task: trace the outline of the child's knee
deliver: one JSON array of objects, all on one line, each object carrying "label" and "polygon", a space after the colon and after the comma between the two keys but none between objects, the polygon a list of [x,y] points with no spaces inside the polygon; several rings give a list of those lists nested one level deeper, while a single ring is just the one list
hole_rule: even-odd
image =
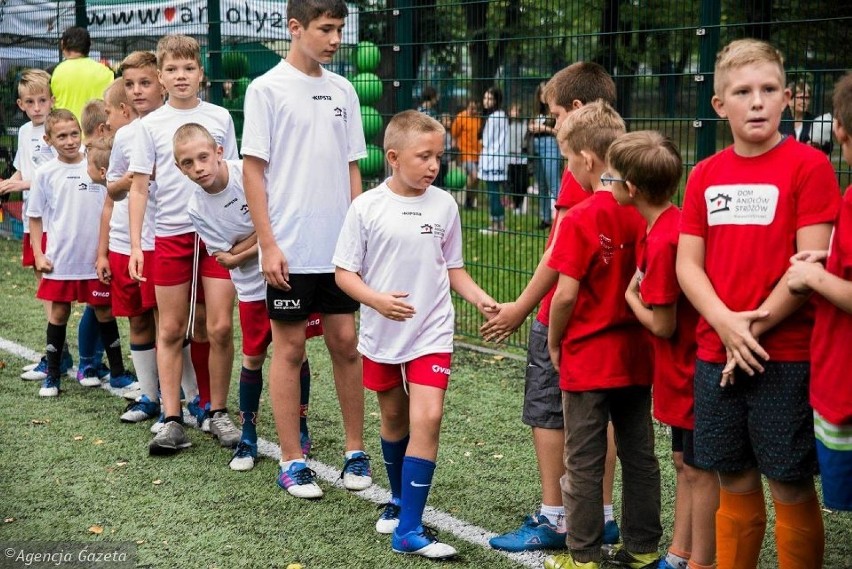
[{"label": "child's knee", "polygon": [[50,322],[56,325],[66,325],[70,316],[71,307],[70,303],[53,301],[51,304],[50,311]]}]

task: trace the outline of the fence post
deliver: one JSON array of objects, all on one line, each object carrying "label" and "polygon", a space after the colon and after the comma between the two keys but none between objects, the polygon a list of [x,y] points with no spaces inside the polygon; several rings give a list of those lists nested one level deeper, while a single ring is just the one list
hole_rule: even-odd
[{"label": "fence post", "polygon": [[702,0],[699,18],[699,28],[695,31],[699,39],[699,69],[693,80],[698,81],[697,92],[697,119],[693,122],[697,132],[696,138],[697,142],[695,162],[712,155],[716,150],[716,121],[717,117],[711,103],[713,92],[713,73],[716,54],[719,50],[721,7],[721,0]]},{"label": "fence post", "polygon": [[412,47],[413,37],[413,25],[412,4],[411,0],[398,0],[393,11],[394,33],[395,41],[393,47],[393,51],[395,55],[395,79],[393,85],[395,89],[394,108],[398,111],[409,109],[412,104],[412,94],[414,75],[413,51]]},{"label": "fence post", "polygon": [[75,3],[75,26],[86,28],[88,27],[87,6],[86,0],[78,0]]},{"label": "fence post", "polygon": [[220,0],[207,0],[208,16],[208,51],[210,88],[209,92],[210,102],[221,106],[223,101],[222,68],[221,12],[220,5]]}]

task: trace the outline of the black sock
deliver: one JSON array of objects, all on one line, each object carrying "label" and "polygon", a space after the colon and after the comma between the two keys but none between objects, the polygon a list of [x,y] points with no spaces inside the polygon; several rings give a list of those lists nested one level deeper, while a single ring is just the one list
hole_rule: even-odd
[{"label": "black sock", "polygon": [[168,416],[164,418],[164,424],[170,422],[175,422],[180,424],[184,424],[184,422],[182,416]]},{"label": "black sock", "polygon": [[62,353],[62,348],[65,344],[67,329],[67,324],[58,325],[48,322],[46,333],[46,355],[48,375],[52,377],[60,377],[60,368]]},{"label": "black sock", "polygon": [[220,412],[223,413],[227,414],[228,412],[227,408],[225,407],[224,407],[220,409],[211,410],[210,413],[210,417],[215,416],[215,414]]},{"label": "black sock", "polygon": [[117,322],[114,318],[105,322],[99,322],[99,328],[105,352],[109,362],[111,377],[118,377],[126,373],[122,357],[121,342]]}]

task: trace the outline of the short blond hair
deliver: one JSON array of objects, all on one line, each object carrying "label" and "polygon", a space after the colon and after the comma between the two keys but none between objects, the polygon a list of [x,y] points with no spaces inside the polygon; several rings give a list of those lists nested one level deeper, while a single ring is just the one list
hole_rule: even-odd
[{"label": "short blond hair", "polygon": [[626,132],[625,122],[615,109],[609,103],[599,100],[587,104],[570,113],[557,133],[559,144],[565,146],[575,153],[579,153],[584,150],[593,152],[599,159],[604,160],[610,145],[617,138]]},{"label": "short blond hair", "polygon": [[176,162],[178,160],[175,149],[178,145],[190,140],[201,138],[215,149],[218,147],[218,144],[208,130],[204,126],[197,123],[187,123],[178,128],[173,137],[173,151]]},{"label": "short blond hair", "polygon": [[86,152],[87,160],[98,168],[108,168],[113,142],[113,138],[107,138],[95,139],[86,143]]},{"label": "short blond hair", "polygon": [[777,65],[780,75],[780,82],[782,86],[787,82],[784,67],[784,58],[780,51],[767,42],[760,40],[748,38],[733,41],[728,44],[717,54],[714,72],[714,94],[718,97],[722,97],[727,81],[729,72],[748,65],[768,63]]},{"label": "short blond hair", "polygon": [[88,138],[94,135],[99,126],[107,123],[107,116],[105,108],[105,103],[103,99],[92,99],[85,104],[81,112],[80,123],[82,129],[83,137]]},{"label": "short blond hair", "polygon": [[847,72],[842,78],[835,83],[834,87],[832,100],[834,117],[838,122],[848,133],[852,133],[852,72]]},{"label": "short blond hair", "polygon": [[385,131],[383,148],[385,152],[392,150],[400,151],[409,145],[413,137],[422,134],[436,133],[445,134],[446,130],[439,121],[422,112],[414,110],[407,110],[394,115],[391,119]]},{"label": "short blond hair", "polygon": [[124,58],[120,65],[120,73],[127,69],[151,69],[155,71],[157,70],[157,56],[154,52],[141,50],[139,51],[134,51]]},{"label": "short blond hair", "polygon": [[52,134],[52,131],[56,124],[61,122],[72,121],[79,127],[80,123],[74,113],[67,109],[52,109],[45,119],[45,133],[49,138]]},{"label": "short blond hair", "polygon": [[44,93],[51,97],[52,95],[50,84],[51,77],[46,71],[39,69],[28,69],[22,72],[19,80],[17,89],[19,97]]},{"label": "short blond hair", "polygon": [[130,107],[129,101],[123,83],[123,79],[117,78],[105,90],[103,94],[104,102],[114,108],[118,109],[123,104]]},{"label": "short blond hair", "polygon": [[156,50],[157,68],[162,69],[166,56],[179,59],[190,59],[202,66],[199,42],[193,38],[189,36],[178,34],[165,35],[158,41]]},{"label": "short blond hair", "polygon": [[656,131],[647,130],[626,133],[617,138],[610,146],[606,156],[607,163],[620,174],[622,179],[629,181],[642,193],[649,203],[659,206],[669,200],[677,190],[683,171],[682,157],[671,139]]}]

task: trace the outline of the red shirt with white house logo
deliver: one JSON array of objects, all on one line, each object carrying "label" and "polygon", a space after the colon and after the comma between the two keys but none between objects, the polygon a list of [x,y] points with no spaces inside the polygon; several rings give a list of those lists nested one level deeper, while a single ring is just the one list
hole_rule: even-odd
[{"label": "red shirt with white house logo", "polygon": [[[705,271],[721,301],[732,311],[756,310],[766,299],[789,267],[789,259],[796,251],[796,231],[802,227],[834,221],[840,202],[839,186],[830,163],[820,151],[790,138],[786,138],[770,151],[756,157],[741,157],[730,146],[697,164],[688,178],[682,212],[681,233],[702,237],[705,244]],[[814,304],[808,303],[758,339],[773,361],[808,361]],[[703,316],[697,327],[698,358],[704,361],[722,363],[726,360],[724,344]]]}]

